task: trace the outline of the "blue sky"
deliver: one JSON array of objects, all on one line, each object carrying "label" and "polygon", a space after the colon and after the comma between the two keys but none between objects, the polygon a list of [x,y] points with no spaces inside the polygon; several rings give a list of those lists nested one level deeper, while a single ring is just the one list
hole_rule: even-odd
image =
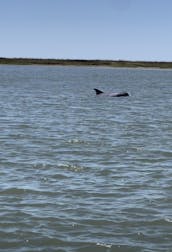
[{"label": "blue sky", "polygon": [[138,60],[157,61],[172,61],[172,34],[171,30],[172,24],[172,0],[0,0],[0,57],[25,57],[40,58],[83,59]]}]

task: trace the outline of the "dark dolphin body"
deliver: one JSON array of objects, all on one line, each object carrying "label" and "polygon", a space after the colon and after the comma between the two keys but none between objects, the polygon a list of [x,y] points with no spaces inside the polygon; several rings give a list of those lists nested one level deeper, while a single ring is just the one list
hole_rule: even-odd
[{"label": "dark dolphin body", "polygon": [[99,95],[104,94],[111,97],[119,97],[124,96],[128,96],[130,95],[126,92],[114,93],[105,93],[102,91],[98,89],[94,89],[96,93],[96,95]]}]

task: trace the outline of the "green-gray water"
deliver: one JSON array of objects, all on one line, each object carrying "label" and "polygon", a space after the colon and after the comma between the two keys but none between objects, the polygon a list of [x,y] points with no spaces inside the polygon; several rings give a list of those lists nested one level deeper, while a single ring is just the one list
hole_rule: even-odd
[{"label": "green-gray water", "polygon": [[[0,251],[7,252],[29,252],[33,251],[52,252],[142,252],[172,251],[172,79],[172,70],[105,68],[101,67],[19,66],[6,66],[0,65],[0,221]],[[108,92],[126,91],[130,93],[129,97],[116,97],[96,96],[92,88],[98,88]]]}]

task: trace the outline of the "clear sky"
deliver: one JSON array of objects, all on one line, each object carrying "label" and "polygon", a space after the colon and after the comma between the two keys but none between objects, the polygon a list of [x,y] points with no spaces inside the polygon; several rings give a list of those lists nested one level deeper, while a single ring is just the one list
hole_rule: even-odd
[{"label": "clear sky", "polygon": [[0,57],[16,57],[49,58],[72,59],[88,59],[137,60],[160,61],[172,61],[172,0],[0,0]]}]

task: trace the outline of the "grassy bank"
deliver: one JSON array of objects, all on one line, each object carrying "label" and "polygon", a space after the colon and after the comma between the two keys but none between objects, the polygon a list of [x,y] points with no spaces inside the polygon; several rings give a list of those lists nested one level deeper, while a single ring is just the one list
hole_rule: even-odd
[{"label": "grassy bank", "polygon": [[78,66],[98,66],[117,67],[130,67],[135,68],[139,67],[148,68],[164,68],[171,69],[172,67],[172,62],[162,62],[142,61],[135,61],[115,60],[117,61],[109,60],[85,60],[73,59],[75,60],[69,59],[44,59],[24,58],[2,58],[1,56],[0,60],[0,64],[22,65],[32,65],[36,64],[41,65],[60,65],[65,66],[69,65]]}]

